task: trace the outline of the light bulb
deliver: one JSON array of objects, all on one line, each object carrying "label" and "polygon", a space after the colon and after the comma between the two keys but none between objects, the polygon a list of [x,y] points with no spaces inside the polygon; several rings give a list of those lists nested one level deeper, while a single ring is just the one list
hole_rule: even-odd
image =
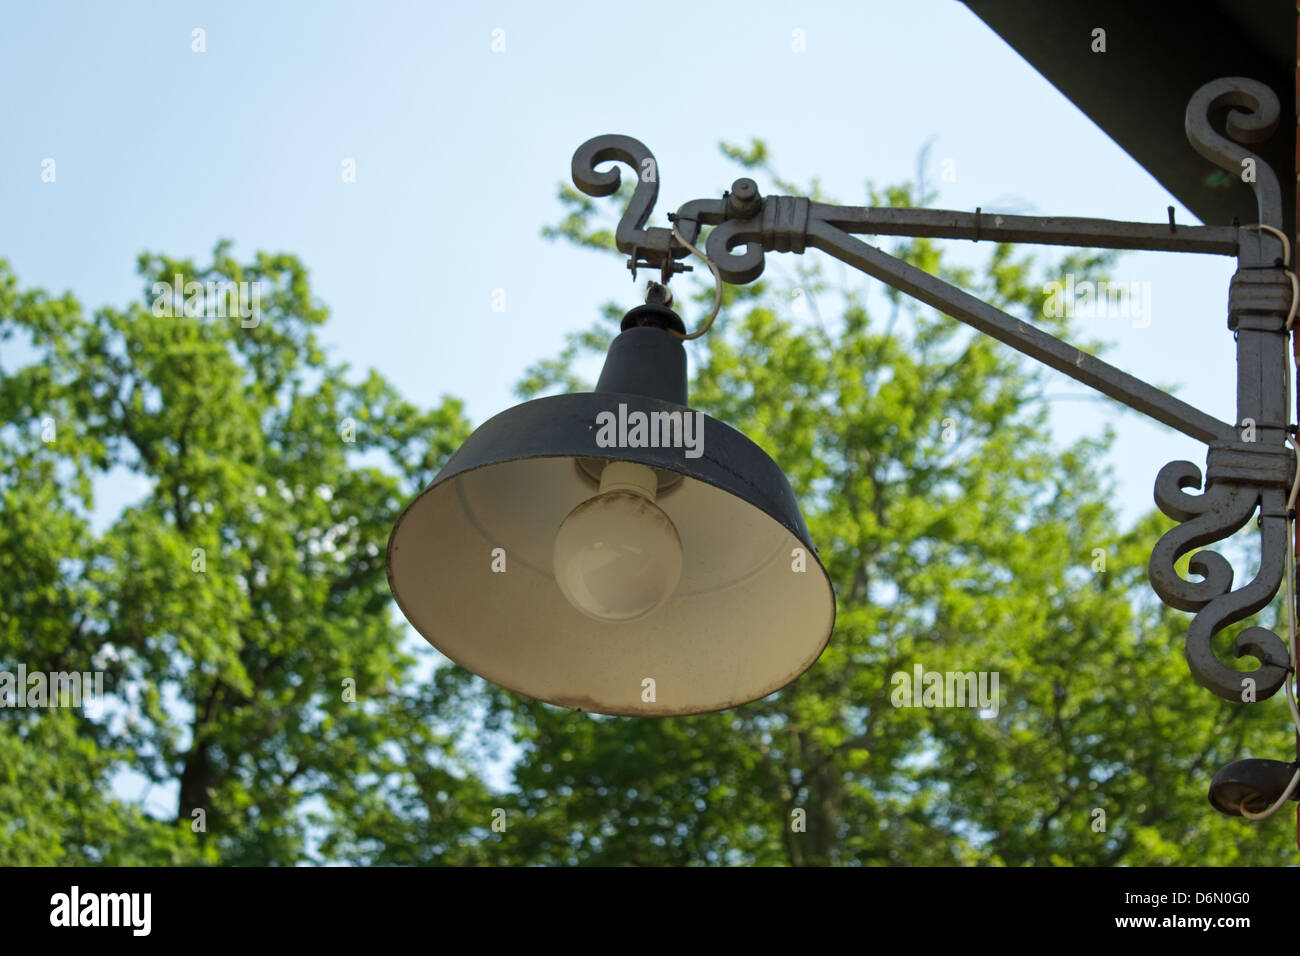
[{"label": "light bulb", "polygon": [[595,620],[610,622],[629,622],[651,613],[672,595],[680,579],[683,561],[681,540],[671,519],[654,503],[658,481],[652,468],[630,462],[608,462],[601,475],[600,493],[575,507],[560,525],[553,546],[553,571],[560,590],[575,608]]}]

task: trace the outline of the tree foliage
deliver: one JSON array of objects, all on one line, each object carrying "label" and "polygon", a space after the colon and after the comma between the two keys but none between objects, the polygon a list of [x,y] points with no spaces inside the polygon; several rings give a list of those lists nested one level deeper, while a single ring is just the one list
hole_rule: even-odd
[{"label": "tree foliage", "polygon": [[[70,709],[0,711],[0,860],[11,863],[204,861],[243,864],[290,863],[312,858],[314,841],[358,855],[385,830],[373,807],[395,786],[474,799],[450,741],[436,734],[410,675],[414,663],[392,614],[384,567],[384,544],[395,515],[468,432],[458,402],[419,412],[373,372],[356,383],[323,356],[314,332],[328,314],[311,296],[306,270],[292,257],[263,255],[239,265],[223,243],[207,266],[145,254],[138,263],[146,294],[126,309],[86,312],[75,298],[21,290],[7,268],[0,275],[0,335],[33,358],[0,377],[0,418],[5,424],[0,532],[0,661],[46,672],[103,670],[110,699],[99,718]],[[154,284],[200,282],[261,283],[261,310],[250,322],[234,312],[236,303],[192,302],[192,315]],[[100,534],[92,526],[94,479],[113,467],[145,490]],[[114,795],[113,772],[126,767],[176,802],[175,819],[149,819]]]}]

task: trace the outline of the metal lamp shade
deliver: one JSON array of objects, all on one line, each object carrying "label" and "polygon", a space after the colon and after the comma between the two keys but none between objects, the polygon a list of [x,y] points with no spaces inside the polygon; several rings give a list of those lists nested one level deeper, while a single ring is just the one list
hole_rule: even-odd
[{"label": "metal lamp shade", "polygon": [[[764,697],[789,683],[813,664],[829,640],[835,617],[834,595],[786,479],[772,459],[738,431],[674,402],[639,394],[599,391],[538,399],[508,410],[480,426],[397,521],[388,546],[388,580],[399,606],[412,625],[445,656],[495,684],[557,705],[606,715],[655,716],[712,712]],[[658,470],[658,504],[679,531],[684,561],[679,585],[668,600],[642,619],[617,623],[594,621],[565,599],[552,571],[552,550],[557,530],[571,510],[598,493],[597,474],[607,460],[632,461]],[[688,457],[682,447],[598,447],[598,415],[620,411],[697,414],[704,422],[700,457]],[[681,350],[662,330],[639,328],[618,337],[605,370],[617,367],[620,341],[644,358],[656,347]]]}]

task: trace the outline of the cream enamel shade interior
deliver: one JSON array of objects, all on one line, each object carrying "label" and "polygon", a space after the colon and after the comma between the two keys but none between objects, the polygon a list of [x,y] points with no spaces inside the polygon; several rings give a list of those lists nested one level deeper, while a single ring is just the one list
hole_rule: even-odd
[{"label": "cream enamel shade interior", "polygon": [[[571,457],[508,460],[460,473],[426,489],[397,522],[389,547],[389,579],[402,611],[415,628],[445,656],[494,683],[558,705],[603,714],[664,715],[714,711],[767,696],[810,668],[828,641],[834,620],[834,597],[822,567],[799,538],[763,510],[702,480],[686,476],[656,499],[680,534],[684,556],[682,577],[674,596],[644,619],[620,624],[598,623],[579,612],[563,597],[551,571],[554,534],[571,509],[598,492]],[[503,548],[506,572],[493,572],[493,552]],[[804,572],[793,570],[795,549],[804,550]],[[646,678],[654,679],[654,702],[643,700]]]}]

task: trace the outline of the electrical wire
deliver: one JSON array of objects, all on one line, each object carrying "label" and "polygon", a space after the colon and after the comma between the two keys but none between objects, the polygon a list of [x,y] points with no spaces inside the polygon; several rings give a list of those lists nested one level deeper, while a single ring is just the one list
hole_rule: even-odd
[{"label": "electrical wire", "polygon": [[1287,237],[1281,230],[1269,225],[1259,224],[1250,224],[1241,228],[1252,230],[1266,231],[1277,237],[1283,245],[1284,255],[1283,253],[1284,268],[1290,269],[1290,243]]},{"label": "electrical wire", "polygon": [[693,333],[687,334],[679,333],[671,329],[672,334],[683,341],[697,338],[703,335],[709,330],[720,310],[722,298],[722,279],[716,266],[705,254],[685,239],[678,230],[676,222],[673,222],[672,229],[673,238],[704,262],[709,268],[714,278],[715,286],[714,304],[711,312],[701,327]]},{"label": "electrical wire", "polygon": [[[1286,509],[1288,525],[1286,565],[1286,596],[1288,611],[1288,646],[1290,662],[1290,671],[1284,684],[1288,704],[1296,730],[1300,734],[1300,713],[1293,687],[1297,664],[1296,626],[1294,534],[1295,529],[1293,513],[1300,484],[1300,445],[1289,435],[1288,440],[1296,454],[1297,462],[1297,473],[1290,492]],[[1286,788],[1276,802],[1265,810],[1257,813],[1249,810],[1243,805],[1238,808],[1242,816],[1251,820],[1262,820],[1272,816],[1291,798],[1300,782],[1300,767],[1298,767]],[[1287,389],[1290,394],[1290,358],[1287,362]]]},{"label": "electrical wire", "polygon": [[[1296,455],[1296,475],[1289,493],[1286,507],[1287,532],[1285,574],[1286,578],[1286,600],[1288,612],[1288,647],[1290,667],[1284,686],[1289,709],[1298,734],[1300,734],[1300,712],[1293,684],[1297,674],[1297,642],[1295,582],[1295,512],[1297,495],[1300,490],[1300,445],[1294,436],[1288,434],[1287,439]],[[1300,282],[1290,267],[1290,244],[1284,233],[1273,227],[1265,225],[1252,225],[1244,228],[1264,230],[1276,235],[1282,242],[1284,251],[1284,269],[1290,279],[1293,295],[1285,327],[1289,345],[1300,299]],[[1300,767],[1297,768],[1288,785],[1276,802],[1263,811],[1253,812],[1240,805],[1239,810],[1243,817],[1256,821],[1271,817],[1292,797],[1300,783]],[[1287,404],[1290,410],[1292,385],[1291,360],[1289,355],[1284,362]]]}]

